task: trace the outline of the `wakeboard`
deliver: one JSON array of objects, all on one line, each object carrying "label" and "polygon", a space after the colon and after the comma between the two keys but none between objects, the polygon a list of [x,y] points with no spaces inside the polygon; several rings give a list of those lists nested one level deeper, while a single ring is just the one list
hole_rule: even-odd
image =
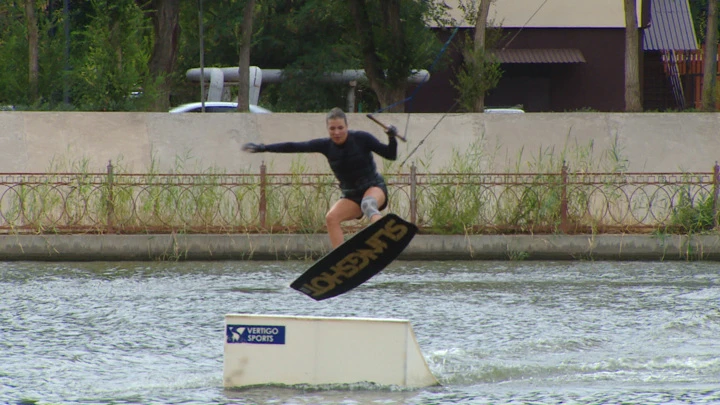
[{"label": "wakeboard", "polygon": [[291,288],[301,292],[318,301],[333,297],[349,291],[360,285],[378,273],[399,256],[413,238],[417,231],[417,227],[394,214],[390,213],[362,230],[330,252],[315,263],[291,284]]}]

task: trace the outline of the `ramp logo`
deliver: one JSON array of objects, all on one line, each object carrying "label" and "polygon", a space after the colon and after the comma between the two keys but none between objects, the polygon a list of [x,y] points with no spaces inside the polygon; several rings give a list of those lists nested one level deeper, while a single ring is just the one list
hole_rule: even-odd
[{"label": "ramp logo", "polygon": [[285,326],[271,326],[249,325],[226,325],[226,342],[232,344],[276,344],[285,345]]}]

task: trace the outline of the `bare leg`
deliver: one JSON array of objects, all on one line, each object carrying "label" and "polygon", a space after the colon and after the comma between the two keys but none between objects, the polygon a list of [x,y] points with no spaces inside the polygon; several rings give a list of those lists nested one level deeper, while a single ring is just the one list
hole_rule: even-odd
[{"label": "bare leg", "polygon": [[362,213],[359,205],[348,199],[339,199],[331,208],[326,215],[326,224],[331,244],[334,249],[341,244],[344,240],[341,224],[342,222],[360,217]]}]

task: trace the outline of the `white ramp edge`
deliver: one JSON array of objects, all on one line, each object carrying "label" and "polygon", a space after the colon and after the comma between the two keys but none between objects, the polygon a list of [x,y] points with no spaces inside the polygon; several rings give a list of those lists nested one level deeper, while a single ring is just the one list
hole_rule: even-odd
[{"label": "white ramp edge", "polygon": [[246,386],[275,384],[290,385],[316,385],[370,383],[386,386],[417,388],[440,385],[431,372],[421,352],[409,320],[395,319],[353,318],[242,314],[226,314],[225,319],[224,367],[223,376],[224,388],[237,388]]}]

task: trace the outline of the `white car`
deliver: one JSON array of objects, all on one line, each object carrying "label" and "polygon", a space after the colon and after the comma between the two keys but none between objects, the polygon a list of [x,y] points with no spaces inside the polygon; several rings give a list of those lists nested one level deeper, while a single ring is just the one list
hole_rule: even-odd
[{"label": "white car", "polygon": [[521,114],[526,112],[523,109],[519,108],[486,108],[483,113],[488,113],[507,114]]},{"label": "white car", "polygon": [[[205,101],[205,113],[220,113],[237,112],[238,102],[209,101]],[[189,112],[194,113],[198,113],[202,112],[202,102],[194,102],[181,105],[173,108],[168,111],[171,113],[184,113]],[[272,111],[256,105],[250,105],[249,108],[251,113],[272,113]]]}]

